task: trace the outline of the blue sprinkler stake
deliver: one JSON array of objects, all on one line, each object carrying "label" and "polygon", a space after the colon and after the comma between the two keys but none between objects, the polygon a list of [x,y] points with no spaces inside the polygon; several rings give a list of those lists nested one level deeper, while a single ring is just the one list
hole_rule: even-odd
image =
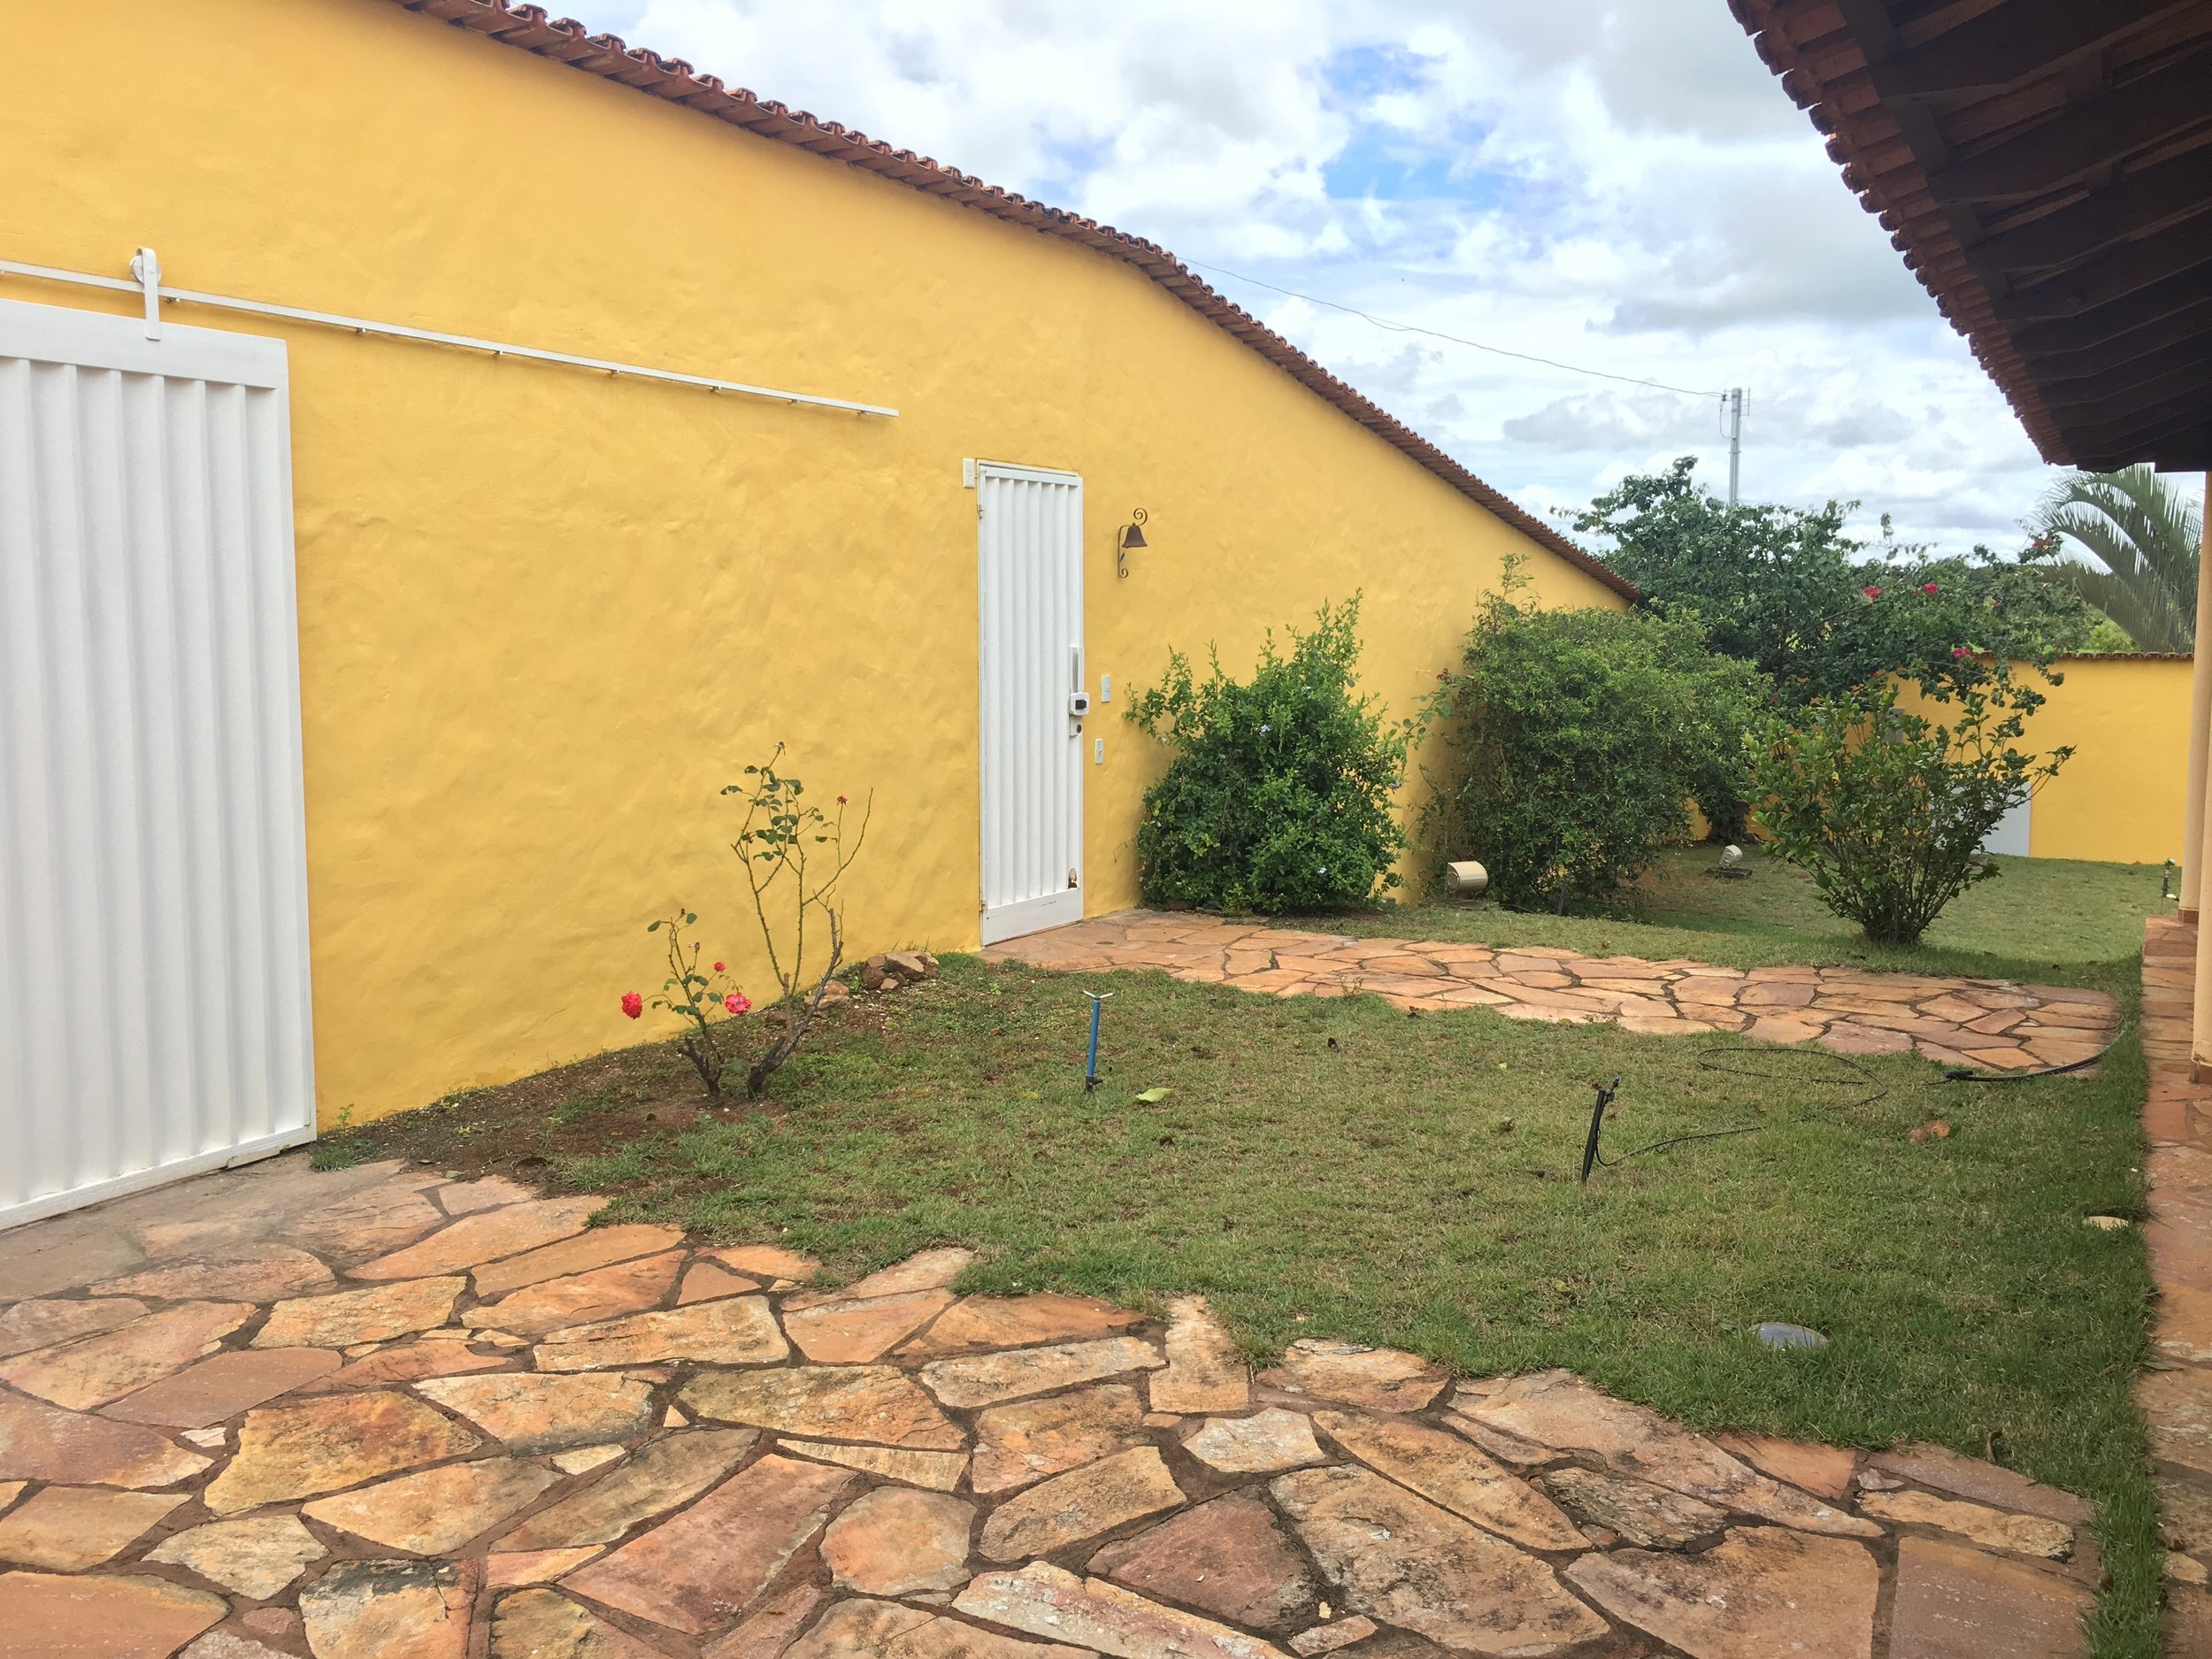
[{"label": "blue sprinkler stake", "polygon": [[1102,1002],[1111,999],[1112,993],[1102,995],[1085,992],[1091,1001],[1089,1041],[1085,1087],[1087,1094],[1095,1089],[1099,1083],[1098,1061]]}]

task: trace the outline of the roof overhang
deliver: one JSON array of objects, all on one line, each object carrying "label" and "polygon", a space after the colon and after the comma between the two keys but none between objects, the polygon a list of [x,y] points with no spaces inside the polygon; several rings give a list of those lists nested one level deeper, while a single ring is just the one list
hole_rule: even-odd
[{"label": "roof overhang", "polygon": [[2212,464],[2212,0],[1729,0],[1763,58],[1822,133],[1850,185],[2006,395],[2045,460],[2101,472],[2145,461],[2166,470],[2200,470]]}]

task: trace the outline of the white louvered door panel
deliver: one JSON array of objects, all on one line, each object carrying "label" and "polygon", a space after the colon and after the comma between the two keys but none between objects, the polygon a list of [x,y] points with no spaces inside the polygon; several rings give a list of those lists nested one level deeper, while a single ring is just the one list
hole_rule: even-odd
[{"label": "white louvered door panel", "polygon": [[286,349],[280,341],[165,324],[150,341],[141,319],[0,301],[0,1228],[312,1138],[314,1112]]},{"label": "white louvered door panel", "polygon": [[979,525],[982,941],[987,944],[1082,918],[1083,721],[1074,714],[1073,696],[1083,690],[1082,482],[1073,474],[981,463],[977,472]]}]

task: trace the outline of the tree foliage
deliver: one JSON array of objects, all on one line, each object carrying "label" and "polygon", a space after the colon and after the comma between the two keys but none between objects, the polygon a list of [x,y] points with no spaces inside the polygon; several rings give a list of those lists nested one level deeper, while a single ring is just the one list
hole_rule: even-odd
[{"label": "tree foliage", "polygon": [[1486,601],[1467,640],[1460,668],[1445,675],[1428,711],[1438,721],[1441,756],[1431,769],[1432,806],[1446,857],[1479,859],[1489,870],[1492,894],[1514,908],[1555,907],[1609,895],[1641,873],[1661,846],[1688,833],[1686,802],[1695,797],[1711,816],[1741,812],[1746,784],[1741,742],[1766,687],[1750,664],[1707,650],[1702,626],[1690,618],[1597,609],[1545,611],[1520,603],[1517,583]]},{"label": "tree foliage", "polygon": [[1859,503],[1832,502],[1814,511],[1763,503],[1725,504],[1697,485],[1693,457],[1682,457],[1666,473],[1630,477],[1576,516],[1575,528],[1610,539],[1605,561],[1643,591],[1652,609],[1664,615],[1694,615],[1705,625],[1712,649],[1753,664],[1771,678],[1780,702],[1793,706],[1846,693],[1885,673],[1903,674],[1934,690],[1979,682],[1988,672],[1978,654],[2040,664],[2087,641],[2097,617],[2078,593],[2047,578],[2048,549],[2033,546],[2012,558],[1978,547],[1971,556],[1942,557],[1886,539],[1869,544],[1847,534],[1845,522]]},{"label": "tree foliage", "polygon": [[2145,465],[2110,473],[2071,473],[2052,487],[2031,520],[2031,530],[2047,552],[2069,541],[2097,559],[2101,570],[2062,557],[2047,566],[2054,580],[2116,622],[2140,650],[2187,651],[2192,650],[2203,528],[2200,516],[2185,495]]},{"label": "tree foliage", "polygon": [[1141,888],[1148,903],[1181,902],[1225,911],[1269,913],[1355,906],[1402,881],[1392,867],[1406,841],[1390,802],[1403,780],[1411,723],[1389,721],[1374,698],[1356,693],[1358,595],[1340,607],[1322,606],[1311,633],[1289,629],[1286,651],[1269,634],[1251,680],[1240,682],[1224,673],[1216,652],[1202,680],[1181,653],[1172,651],[1164,680],[1134,698],[1125,718],[1175,752],[1164,776],[1146,792],[1137,839]]},{"label": "tree foliage", "polygon": [[1869,941],[1882,944],[1912,944],[1959,891],[1998,874],[1997,865],[1975,856],[2000,820],[2057,772],[2072,751],[2063,747],[2039,759],[2014,747],[2042,696],[2002,673],[1953,692],[1954,718],[1943,724],[1899,707],[1899,684],[1891,679],[1817,701],[1793,715],[1775,714],[1751,739],[1757,827],[1783,857],[1806,870],[1831,910],[1862,926]]}]

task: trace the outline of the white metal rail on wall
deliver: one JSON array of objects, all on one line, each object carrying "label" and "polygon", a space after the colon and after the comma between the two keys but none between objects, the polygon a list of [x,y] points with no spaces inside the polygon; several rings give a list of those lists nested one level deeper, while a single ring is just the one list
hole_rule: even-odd
[{"label": "white metal rail on wall", "polygon": [[286,349],[281,341],[170,325],[150,341],[137,319],[0,300],[0,1228],[190,1172],[265,1154],[312,1137],[314,1101]]},{"label": "white metal rail on wall", "polygon": [[142,300],[148,339],[159,337],[161,303],[184,303],[339,329],[358,334],[442,346],[502,357],[577,368],[623,378],[631,378],[879,417],[895,418],[899,411],[892,408],[544,349],[163,285],[159,261],[153,249],[141,248],[130,263],[132,280],[0,258],[0,274],[135,295]]}]

